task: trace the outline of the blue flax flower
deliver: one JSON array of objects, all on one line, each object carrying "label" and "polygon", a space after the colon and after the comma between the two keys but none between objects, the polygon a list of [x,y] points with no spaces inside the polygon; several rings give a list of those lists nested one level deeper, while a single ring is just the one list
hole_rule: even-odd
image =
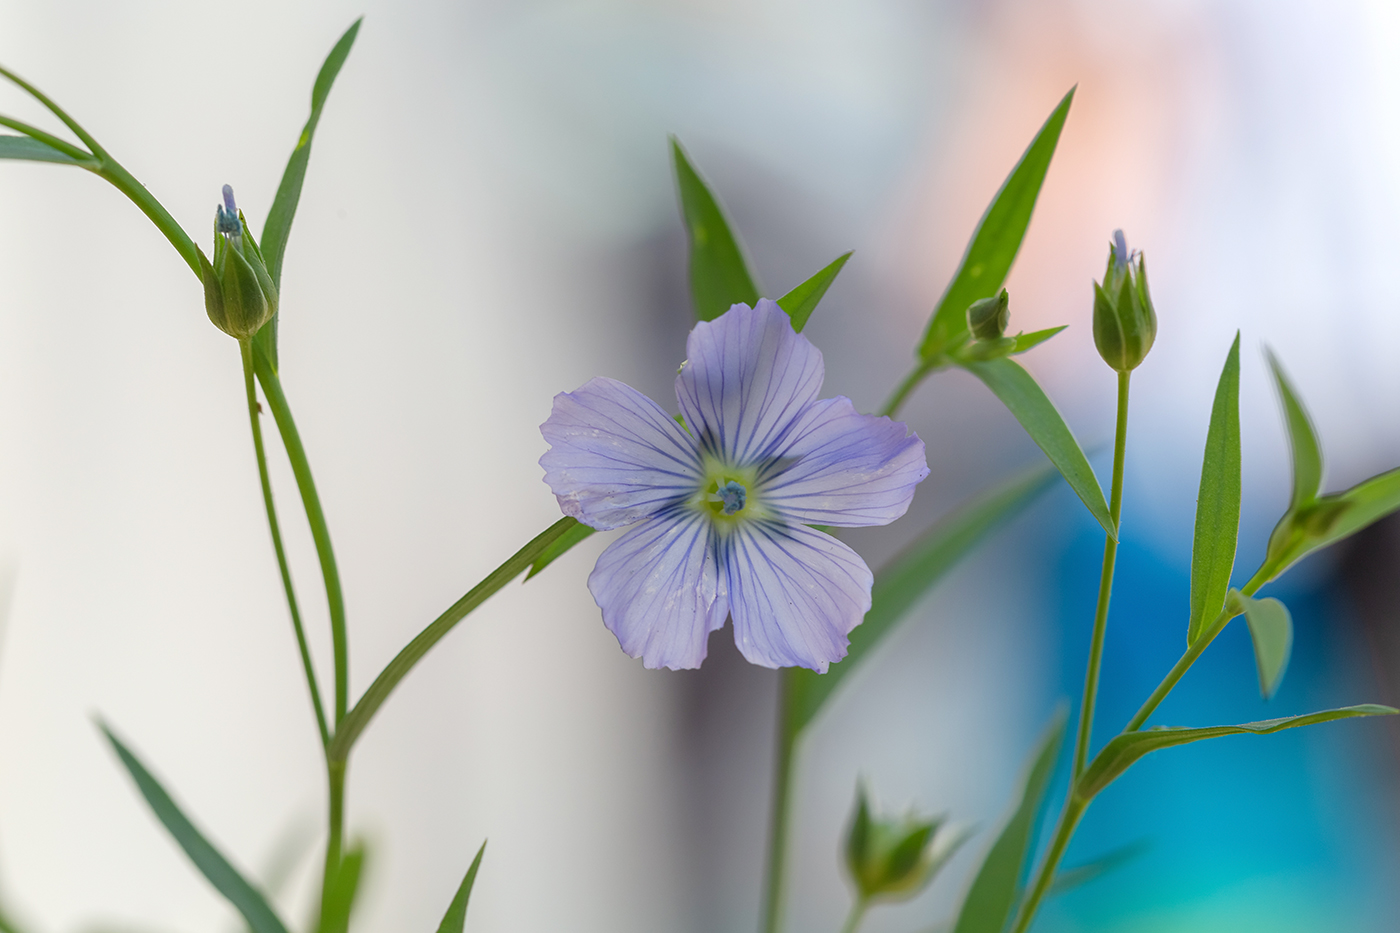
[{"label": "blue flax flower", "polygon": [[871,606],[872,573],[859,555],[844,543],[809,525],[860,526],[887,524],[903,515],[927,470],[924,443],[892,419],[860,414],[846,397],[817,400],[824,375],[823,354],[793,329],[787,315],[772,301],[761,299],[753,309],[740,303],[712,322],[698,323],[687,340],[687,358],[675,382],[684,427],[650,399],[619,381],[596,377],[574,392],[559,394],[541,430],[551,449],[539,461],[564,513],[598,530],[634,526],[604,550],[587,584],[624,651],[650,668],[697,668],[706,656],[708,635],[733,615],[737,646],[750,662],[767,667],[804,666],[822,672],[846,655],[849,634]]}]

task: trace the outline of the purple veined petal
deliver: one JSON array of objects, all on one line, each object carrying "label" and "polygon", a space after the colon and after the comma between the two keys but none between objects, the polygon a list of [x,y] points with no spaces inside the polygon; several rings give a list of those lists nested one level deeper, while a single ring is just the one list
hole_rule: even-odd
[{"label": "purple veined petal", "polygon": [[604,622],[629,657],[641,657],[646,668],[697,669],[706,656],[708,635],[723,625],[730,610],[724,583],[716,557],[708,519],[682,507],[642,522],[626,532],[602,553],[587,583],[603,615]]},{"label": "purple veined petal", "polygon": [[860,526],[888,524],[905,514],[918,483],[929,474],[924,443],[901,422],[857,412],[849,398],[837,397],[816,402],[805,410],[773,462],[764,467],[759,476],[762,502],[794,522],[835,526]]},{"label": "purple veined petal", "polygon": [[540,429],[550,448],[539,461],[563,512],[596,529],[605,530],[624,526],[657,513],[695,492],[701,475],[695,441],[656,403],[622,382],[596,377],[574,392],[556,395],[551,415]]},{"label": "purple veined petal", "polygon": [[872,573],[858,553],[831,536],[803,526],[769,522],[746,523],[722,540],[722,557],[738,647],[749,662],[766,667],[803,666],[825,674],[829,664],[846,656],[849,632],[860,623],[871,605]]},{"label": "purple veined petal", "polygon": [[687,360],[676,380],[676,391],[683,415],[702,446],[733,465],[751,463],[780,442],[793,422],[818,393],[825,374],[822,354],[804,337],[794,332],[787,314],[773,302],[762,298],[754,309],[739,303],[714,321],[697,323],[687,340]]}]

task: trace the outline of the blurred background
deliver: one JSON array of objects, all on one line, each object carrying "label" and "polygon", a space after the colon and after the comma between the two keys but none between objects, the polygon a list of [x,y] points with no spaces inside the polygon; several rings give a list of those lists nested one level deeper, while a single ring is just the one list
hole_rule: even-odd
[{"label": "blurred background", "polygon": [[[1240,579],[1252,571],[1287,496],[1286,448],[1260,353],[1266,342],[1283,357],[1319,425],[1335,489],[1400,463],[1395,260],[1400,243],[1400,9],[1387,2],[651,0],[324,3],[0,0],[0,60],[59,100],[204,243],[222,183],[260,230],[325,52],[358,14],[367,18],[321,122],[282,282],[282,372],[330,519],[350,609],[352,695],[424,624],[559,513],[535,466],[552,395],[605,373],[668,403],[691,313],[665,134],[676,132],[728,205],[767,293],[776,297],[849,248],[857,252],[806,331],[827,353],[827,390],[874,410],[901,374],[981,212],[1040,124],[1069,86],[1079,90],[1009,288],[1013,330],[1071,326],[1026,358],[1087,447],[1110,442],[1114,380],[1090,340],[1090,290],[1116,226],[1147,254],[1161,327],[1155,351],[1135,378],[1120,581],[1110,625],[1098,734],[1117,730],[1184,647],[1194,494],[1214,383],[1236,328],[1242,328],[1245,490]],[[235,860],[253,872],[321,826],[324,793],[315,733],[259,501],[235,344],[206,321],[197,284],[146,218],[101,180],[62,166],[0,163],[0,548],[13,596],[0,643],[0,898],[31,930],[228,931],[238,922],[154,821],[92,725],[99,714],[124,735]],[[352,759],[349,827],[372,847],[360,930],[433,930],[478,844],[490,837],[468,929],[507,931],[753,931],[758,923],[777,678],[741,662],[726,628],[700,672],[651,672],[621,654],[584,587],[601,535],[525,586],[509,586],[450,635],[387,704]],[[874,933],[926,931],[949,916],[1007,808],[1021,763],[1058,699],[1079,691],[1103,539],[1071,494],[1060,488],[990,541],[927,600],[824,714],[800,752],[788,929],[835,931],[849,903],[836,852],[859,774],[887,807],[943,811],[981,831],[924,896],[870,915]],[[1142,853],[1111,875],[1050,902],[1038,931],[1386,931],[1395,929],[1400,730],[1365,721],[1194,746],[1148,759],[1097,801],[1067,857],[1071,866],[1128,844]],[[1260,701],[1247,632],[1237,622],[1186,679],[1156,721],[1200,726],[1367,701],[1397,702],[1400,534],[1385,525],[1297,568],[1271,591],[1290,604],[1298,630],[1291,671],[1274,700]],[[933,468],[905,521],[849,537],[875,566],[945,510],[1040,456],[1011,418],[968,376],[934,377],[905,409]],[[330,675],[323,599],[290,474],[273,442],[274,479],[317,658]],[[281,900],[293,918],[306,916],[313,856],[307,853]],[[57,123],[8,86],[0,111],[52,128]]]}]

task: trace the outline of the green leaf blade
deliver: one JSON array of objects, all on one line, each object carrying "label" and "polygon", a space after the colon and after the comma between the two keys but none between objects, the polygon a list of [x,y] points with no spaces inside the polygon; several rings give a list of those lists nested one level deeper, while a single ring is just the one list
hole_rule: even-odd
[{"label": "green leaf blade", "polygon": [[80,166],[96,163],[92,160],[84,160],[71,156],[39,140],[25,136],[7,135],[0,135],[0,159],[31,161]]},{"label": "green leaf blade", "polygon": [[1268,350],[1267,357],[1280,399],[1289,436],[1293,476],[1291,508],[1296,511],[1306,506],[1315,500],[1321,487],[1323,472],[1323,461],[1318,437],[1309,415],[1276,356]]},{"label": "green leaf blade", "polygon": [[1018,355],[1024,353],[1055,336],[1066,329],[1067,324],[1028,333],[1017,334],[1015,338],[1015,346],[1010,350],[1008,355]]},{"label": "green leaf blade", "polygon": [[471,864],[436,933],[463,933],[469,899],[486,847],[485,840]]},{"label": "green leaf blade", "polygon": [[1063,739],[1068,718],[1067,708],[1061,706],[1041,739],[1026,770],[1016,807],[982,863],[964,899],[953,933],[1002,933],[1017,901],[1022,877],[1030,854],[1033,835]]},{"label": "green leaf blade", "polygon": [[1061,473],[1108,535],[1116,540],[1117,532],[1101,488],[1085,455],[1061,415],[1031,375],[1017,363],[1009,359],[1002,358],[980,362],[965,361],[960,364],[978,378],[997,396]]},{"label": "green leaf blade", "polygon": [[760,293],[747,263],[741,243],[734,233],[718,200],[695,168],[678,140],[672,136],[671,141],[674,166],[683,215],[690,244],[689,271],[694,314],[698,321],[713,320],[735,303],[756,304]]},{"label": "green leaf blade", "polygon": [[1196,641],[1223,608],[1236,555],[1241,502],[1241,456],[1239,406],[1240,336],[1237,332],[1218,383],[1207,436],[1197,503],[1192,554],[1190,619],[1188,629],[1188,646]]},{"label": "green leaf blade", "polygon": [[365,851],[363,845],[355,845],[346,853],[325,892],[323,897],[319,933],[347,933],[364,865]]},{"label": "green leaf blade", "polygon": [[789,315],[795,332],[801,331],[835,279],[854,252],[848,251],[808,279],[777,300],[777,304]]},{"label": "green leaf blade", "polygon": [[1254,648],[1262,697],[1267,700],[1273,696],[1281,682],[1290,658],[1293,639],[1293,625],[1289,610],[1276,598],[1255,599],[1236,592],[1232,596],[1242,605]]},{"label": "green leaf blade", "polygon": [[822,676],[804,668],[787,669],[788,728],[794,737],[814,719],[831,696],[918,601],[980,541],[1011,518],[1021,513],[1055,482],[1058,474],[1050,464],[1039,464],[1029,470],[1019,473],[937,521],[934,525],[875,575],[871,606],[862,623],[851,632],[848,656]]},{"label": "green leaf blade", "polygon": [[206,879],[238,910],[254,933],[288,933],[286,928],[260,892],[247,881],[203,835],[184,814],[175,802],[143,764],[114,734],[105,724],[98,724],[154,813]]},{"label": "green leaf blade", "polygon": [[[264,226],[261,244],[269,274],[275,286],[279,288],[287,241],[302,191],[314,135],[331,88],[350,52],[363,20],[362,16],[354,22],[339,39],[323,63],[313,84],[311,112],[285,169]],[[278,366],[277,338],[278,316],[274,316],[255,337],[276,370]]]},{"label": "green leaf blade", "polygon": [[1400,711],[1391,707],[1372,704],[1363,704],[1302,715],[1235,725],[1194,728],[1173,727],[1157,728],[1120,734],[1107,744],[1082,775],[1075,793],[1084,798],[1092,797],[1123,773],[1134,762],[1153,751],[1206,739],[1232,735],[1263,735],[1294,728],[1349,718],[1382,715],[1393,715]]},{"label": "green leaf blade", "polygon": [[965,312],[974,301],[996,295],[1003,285],[1022,243],[1076,90],[1071,88],[1051,113],[982,216],[953,278],[937,305],[919,348],[919,357],[927,362],[955,346],[967,332]]}]

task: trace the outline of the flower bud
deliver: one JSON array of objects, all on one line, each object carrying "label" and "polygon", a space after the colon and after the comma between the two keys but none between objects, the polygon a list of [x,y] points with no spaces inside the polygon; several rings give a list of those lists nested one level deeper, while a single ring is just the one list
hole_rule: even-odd
[{"label": "flower bud", "polygon": [[982,340],[996,340],[1003,337],[1009,322],[1009,296],[1007,290],[1003,288],[998,295],[978,300],[970,305],[966,311],[968,326],[975,339]]},{"label": "flower bud", "polygon": [[1150,350],[1155,339],[1157,323],[1148,288],[1144,261],[1140,252],[1129,253],[1122,230],[1114,231],[1114,239],[1102,285],[1096,282],[1094,286],[1094,339],[1101,357],[1114,369],[1121,373],[1129,372],[1139,366]]},{"label": "flower bud", "polygon": [[925,819],[911,813],[899,819],[872,817],[863,785],[858,785],[856,805],[846,842],[846,862],[861,901],[876,899],[900,899],[914,896],[925,886],[950,855],[960,839],[952,845],[934,846],[935,837],[944,820],[940,817]]},{"label": "flower bud", "polygon": [[199,253],[207,312],[211,321],[224,332],[241,340],[251,338],[276,313],[278,301],[277,294],[259,249],[235,203],[231,187],[223,186],[224,204],[216,208],[214,254],[212,262]]}]

